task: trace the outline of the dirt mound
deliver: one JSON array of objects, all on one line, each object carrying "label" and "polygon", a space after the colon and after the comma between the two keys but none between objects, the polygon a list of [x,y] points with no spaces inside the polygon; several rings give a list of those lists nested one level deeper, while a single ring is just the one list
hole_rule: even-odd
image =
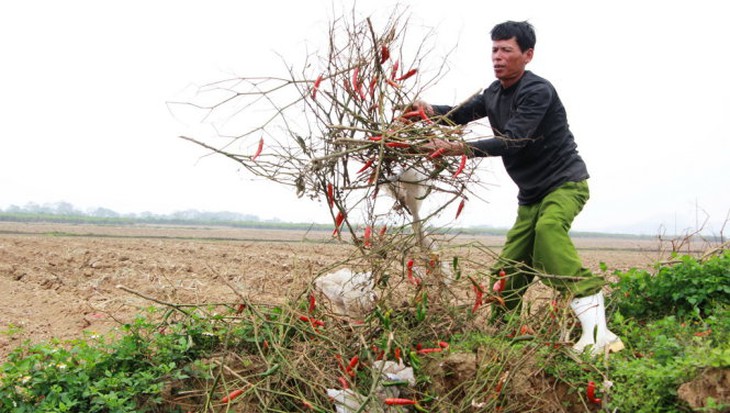
[{"label": "dirt mound", "polygon": [[711,398],[717,406],[724,406],[724,408],[701,410],[711,412],[730,412],[730,369],[712,368],[702,372],[692,381],[682,384],[678,390],[678,397],[689,405],[693,409],[707,409]]}]

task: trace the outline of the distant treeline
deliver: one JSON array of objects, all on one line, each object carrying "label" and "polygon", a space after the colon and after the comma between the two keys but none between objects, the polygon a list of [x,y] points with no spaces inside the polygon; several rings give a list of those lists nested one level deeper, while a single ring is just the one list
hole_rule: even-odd
[{"label": "distant treeline", "polygon": [[98,208],[86,211],[79,210],[69,203],[61,202],[41,205],[32,203],[20,207],[13,205],[5,209],[0,209],[0,221],[15,222],[39,222],[106,225],[133,225],[138,224],[171,225],[190,225],[223,226],[263,229],[290,229],[331,230],[331,226],[322,224],[302,223],[289,223],[276,220],[268,221],[261,221],[257,216],[226,211],[213,212],[193,210],[178,211],[170,214],[156,214],[149,212],[122,214],[106,208]]},{"label": "distant treeline", "polygon": [[151,212],[146,212],[127,214],[122,214],[107,208],[97,208],[84,211],[78,209],[68,202],[58,202],[54,203],[44,204],[29,203],[22,207],[14,205],[0,211],[6,215],[26,215],[97,218],[106,219],[119,219],[123,222],[128,219],[135,220],[179,220],[188,221],[192,220],[209,221],[260,221],[257,216],[226,211],[212,212],[199,211],[193,209],[175,212],[171,214],[155,214]]},{"label": "distant treeline", "polygon": [[[105,225],[133,225],[137,224],[160,225],[181,225],[220,226],[259,229],[302,230],[311,230],[332,231],[332,224],[300,223],[283,222],[279,220],[261,221],[258,216],[227,211],[212,212],[193,210],[180,211],[169,214],[156,214],[149,212],[126,214],[121,214],[106,208],[99,208],[83,211],[66,202],[60,202],[49,204],[41,204],[30,203],[22,207],[12,205],[4,210],[0,208],[0,222],[38,222]],[[502,236],[506,234],[507,230],[493,227],[470,227],[468,228],[451,228],[445,229],[431,228],[432,232],[440,232],[444,231],[475,235],[493,235]],[[625,238],[647,238],[640,235],[613,234],[586,232],[571,232],[576,237]]]},{"label": "distant treeline", "polygon": [[331,230],[331,225],[308,223],[293,223],[274,221],[252,221],[194,218],[178,218],[171,215],[167,216],[156,215],[152,216],[138,216],[102,217],[86,215],[64,215],[41,213],[16,213],[0,212],[0,222],[50,223],[84,224],[121,226],[128,225],[160,225],[205,226],[220,226],[259,229],[270,229],[295,230],[299,229],[320,230]]}]

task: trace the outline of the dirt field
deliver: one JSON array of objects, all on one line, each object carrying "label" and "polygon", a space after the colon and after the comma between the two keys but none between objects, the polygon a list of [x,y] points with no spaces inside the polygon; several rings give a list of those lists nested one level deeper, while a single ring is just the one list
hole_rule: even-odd
[{"label": "dirt field", "polygon": [[[0,223],[0,361],[4,360],[8,352],[26,340],[36,342],[56,338],[63,340],[80,337],[86,332],[103,333],[141,312],[143,308],[155,304],[153,300],[172,303],[235,303],[239,293],[254,302],[277,302],[299,295],[317,274],[341,263],[356,253],[353,245],[331,242],[328,233],[315,233],[224,228],[142,226],[115,227],[60,224],[32,224]],[[599,263],[604,261],[610,270],[649,266],[659,258],[657,242],[646,240],[597,239],[575,238],[575,242],[586,266],[598,271]],[[451,243],[477,242],[498,250],[503,240],[499,237],[456,237]]]}]

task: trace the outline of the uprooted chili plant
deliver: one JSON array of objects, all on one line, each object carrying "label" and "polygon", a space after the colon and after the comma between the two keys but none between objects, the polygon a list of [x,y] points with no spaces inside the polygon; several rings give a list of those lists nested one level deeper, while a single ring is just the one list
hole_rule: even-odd
[{"label": "uprooted chili plant", "polygon": [[[535,299],[500,325],[489,323],[490,307],[503,305],[504,280],[489,271],[497,254],[482,244],[453,245],[449,231],[428,225],[432,216],[459,213],[480,184],[467,158],[451,158],[418,149],[431,138],[465,140],[466,131],[410,109],[423,90],[438,80],[445,66],[432,67],[423,37],[410,44],[403,15],[395,14],[382,25],[369,19],[338,19],[330,25],[326,53],[310,55],[299,71],[287,66],[287,77],[237,78],[211,84],[200,90],[201,102],[187,102],[210,118],[224,119],[216,139],[183,138],[241,164],[250,173],[293,188],[299,195],[322,201],[332,217],[332,237],[352,246],[351,257],[314,275],[310,287],[286,305],[265,304],[241,294],[239,302],[200,306],[151,299],[150,313],[124,326],[113,341],[96,336],[74,342],[28,346],[14,351],[0,373],[0,404],[6,411],[31,411],[362,412],[493,412],[678,411],[723,409],[722,394],[703,399],[699,408],[676,396],[683,380],[713,369],[726,372],[730,361],[728,312],[730,258],[724,247],[701,260],[688,257],[654,274],[636,271],[614,275],[616,293],[608,296],[612,329],[626,339],[628,349],[607,358],[573,354],[570,347],[579,333],[564,298],[547,295]],[[339,271],[363,281],[355,288],[329,296],[320,281]],[[426,195],[437,200],[437,206],[421,217],[420,204]],[[693,283],[692,293],[676,295],[676,283]],[[711,274],[713,286],[695,286],[697,279]],[[674,303],[683,311],[667,315],[668,303]],[[234,121],[244,115],[251,124]]]}]

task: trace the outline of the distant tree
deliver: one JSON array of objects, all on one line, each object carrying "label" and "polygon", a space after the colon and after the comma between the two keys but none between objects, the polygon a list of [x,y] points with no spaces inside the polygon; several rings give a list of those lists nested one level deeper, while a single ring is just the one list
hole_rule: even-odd
[{"label": "distant tree", "polygon": [[23,211],[24,210],[20,207],[16,205],[10,205],[5,211],[5,212],[10,213],[19,213]]},{"label": "distant tree", "polygon": [[82,212],[74,208],[73,204],[63,201],[51,204],[49,213],[54,213],[59,215],[72,216],[77,216],[82,215],[80,216],[86,215]]},{"label": "distant tree", "polygon": [[189,210],[178,211],[171,214],[170,218],[174,219],[185,220],[192,220],[197,219],[201,216],[201,212],[197,210],[193,209],[187,209]]},{"label": "distant tree", "polygon": [[23,208],[24,212],[33,213],[43,213],[42,208],[39,204],[32,202],[28,202]]},{"label": "distant tree", "polygon": [[120,217],[120,214],[110,209],[99,207],[101,208],[97,208],[91,212],[91,215],[95,217],[106,218],[116,218]]}]

